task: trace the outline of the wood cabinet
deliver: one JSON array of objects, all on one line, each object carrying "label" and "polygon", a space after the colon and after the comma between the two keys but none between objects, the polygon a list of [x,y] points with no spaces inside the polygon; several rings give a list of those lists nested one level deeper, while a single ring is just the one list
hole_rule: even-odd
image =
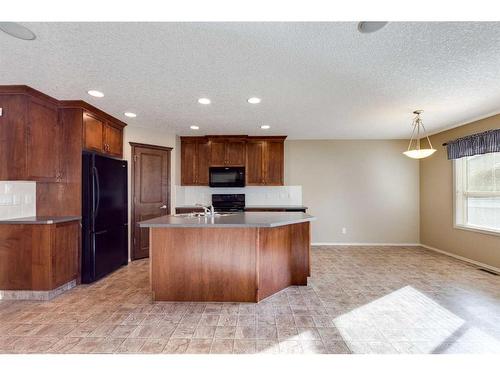
[{"label": "wood cabinet", "polygon": [[80,221],[71,221],[57,224],[0,224],[0,290],[20,290],[49,291],[78,278],[78,273],[80,238]]},{"label": "wood cabinet", "polygon": [[23,86],[0,86],[0,108],[2,109],[0,119],[0,157],[2,161],[0,169],[0,180],[30,180],[40,182],[58,182],[63,180],[64,173],[62,160],[63,160],[61,139],[63,135],[62,127],[59,118],[57,103],[54,99],[36,91]]},{"label": "wood cabinet", "polygon": [[209,143],[208,139],[203,137],[181,137],[181,185],[208,185],[209,181],[208,173],[210,152]]},{"label": "wood cabinet", "polygon": [[85,111],[83,115],[83,145],[84,149],[122,158],[123,152],[123,133],[121,125],[100,118],[94,114],[87,111]]},{"label": "wood cabinet", "polygon": [[284,185],[284,140],[270,139],[265,141],[264,154],[264,168],[263,166],[264,174],[264,185]]},{"label": "wood cabinet", "polygon": [[29,180],[44,181],[60,181],[62,178],[61,154],[60,145],[62,135],[61,126],[58,120],[58,111],[57,107],[53,105],[31,97],[28,104],[28,120],[26,130],[26,175]]},{"label": "wood cabinet", "polygon": [[209,138],[210,148],[210,166],[245,166],[246,144],[246,140],[238,138]]},{"label": "wood cabinet", "polygon": [[259,138],[255,137],[248,140],[246,146],[247,150],[246,171],[246,185],[267,185],[272,186],[284,184],[284,137],[268,138]]},{"label": "wood cabinet", "polygon": [[208,185],[209,181],[208,171],[210,166],[244,166],[246,170],[246,185],[269,186],[284,185],[284,144],[285,136],[256,137],[242,136],[208,136],[206,137],[181,137],[181,185]]}]

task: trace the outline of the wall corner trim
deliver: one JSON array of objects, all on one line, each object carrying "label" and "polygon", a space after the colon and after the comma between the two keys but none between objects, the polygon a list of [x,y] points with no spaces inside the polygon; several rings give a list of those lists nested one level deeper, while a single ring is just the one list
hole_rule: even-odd
[{"label": "wall corner trim", "polygon": [[483,263],[464,257],[439,249],[423,244],[419,245],[426,249],[446,255],[462,261],[483,268],[490,270],[496,273],[500,274],[500,268],[499,268]]}]

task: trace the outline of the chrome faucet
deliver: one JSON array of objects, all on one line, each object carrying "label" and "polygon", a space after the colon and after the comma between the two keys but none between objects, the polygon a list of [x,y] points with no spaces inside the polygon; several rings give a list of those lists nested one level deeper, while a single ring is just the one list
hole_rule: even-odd
[{"label": "chrome faucet", "polygon": [[215,215],[215,211],[213,205],[208,206],[198,203],[195,204],[195,205],[203,208],[205,215],[209,216],[213,216]]}]

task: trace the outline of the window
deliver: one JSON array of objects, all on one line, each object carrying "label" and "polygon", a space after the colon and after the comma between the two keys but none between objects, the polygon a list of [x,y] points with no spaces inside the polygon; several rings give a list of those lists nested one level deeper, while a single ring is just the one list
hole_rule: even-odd
[{"label": "window", "polygon": [[459,227],[500,233],[500,152],[496,152],[455,159],[455,225]]}]

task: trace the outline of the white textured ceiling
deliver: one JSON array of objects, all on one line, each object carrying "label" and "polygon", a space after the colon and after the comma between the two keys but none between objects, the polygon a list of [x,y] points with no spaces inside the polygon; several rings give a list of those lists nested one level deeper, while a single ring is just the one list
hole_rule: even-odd
[{"label": "white textured ceiling", "polygon": [[[59,99],[83,99],[134,126],[157,128],[181,134],[284,134],[294,139],[343,138],[409,138],[413,109],[424,109],[423,122],[431,133],[500,111],[500,23],[391,23],[375,34],[359,34],[354,23],[333,22],[329,23],[23,23],[38,35],[34,42],[18,40],[0,32],[0,84],[27,84]],[[102,90],[106,96],[98,100],[85,94],[88,89]],[[262,104],[252,106],[245,101],[251,96],[262,97]],[[209,97],[213,104],[204,107],[196,102],[199,97]],[[122,115],[126,111],[136,112],[138,117],[130,120]],[[267,131],[259,130],[261,123],[273,127]],[[189,129],[190,124],[200,126],[198,133]]]}]

